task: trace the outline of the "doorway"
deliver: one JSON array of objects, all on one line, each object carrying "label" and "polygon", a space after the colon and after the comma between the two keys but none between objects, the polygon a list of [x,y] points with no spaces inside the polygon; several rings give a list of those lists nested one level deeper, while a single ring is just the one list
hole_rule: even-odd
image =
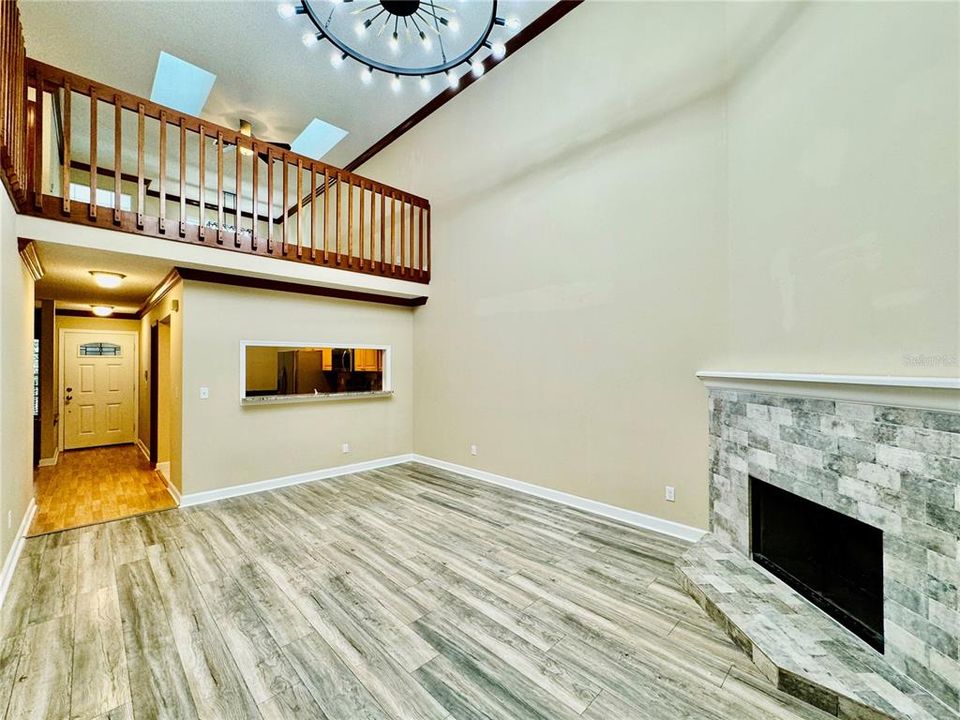
[{"label": "doorway", "polygon": [[128,331],[61,330],[61,389],[62,447],[66,450],[132,443],[136,440],[138,405],[136,388],[137,366],[137,333]]}]

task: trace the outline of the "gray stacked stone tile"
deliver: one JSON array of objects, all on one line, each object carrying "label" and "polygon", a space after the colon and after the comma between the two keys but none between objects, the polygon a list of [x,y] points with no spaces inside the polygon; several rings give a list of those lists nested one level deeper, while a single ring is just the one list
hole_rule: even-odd
[{"label": "gray stacked stone tile", "polygon": [[760,393],[712,390],[709,399],[711,460],[710,469],[710,528],[718,539],[749,555],[749,479],[750,475],[884,530],[885,636],[886,660],[954,710],[960,710],[960,495],[960,412],[956,413]]}]

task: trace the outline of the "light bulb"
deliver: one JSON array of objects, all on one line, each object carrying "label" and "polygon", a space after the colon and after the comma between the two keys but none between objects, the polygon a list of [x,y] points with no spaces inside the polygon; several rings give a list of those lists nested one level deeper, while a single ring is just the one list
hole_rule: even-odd
[{"label": "light bulb", "polygon": [[389,41],[389,45],[392,51],[396,53],[399,49],[399,38],[398,33],[394,32],[391,37]]},{"label": "light bulb", "polygon": [[429,92],[431,85],[430,80],[425,76],[421,76],[419,83],[420,87],[423,92]]},{"label": "light bulb", "polygon": [[498,42],[492,44],[491,48],[491,52],[494,59],[498,61],[504,58],[506,54],[506,48],[505,44]]},{"label": "light bulb", "polygon": [[506,28],[512,31],[516,31],[520,29],[521,25],[520,20],[516,17],[507,18],[505,24]]},{"label": "light bulb", "polygon": [[425,50],[430,50],[432,46],[432,43],[429,37],[421,30],[419,34],[420,36],[421,42]]},{"label": "light bulb", "polygon": [[359,38],[365,35],[366,31],[369,26],[369,20],[364,22],[358,22],[355,28],[356,33]]},{"label": "light bulb", "polygon": [[485,70],[483,63],[478,60],[473,60],[470,65],[472,74],[476,79],[482,76]]},{"label": "light bulb", "polygon": [[100,317],[107,317],[113,314],[114,309],[113,306],[99,305],[94,305],[96,306],[91,306],[91,310],[94,315]]},{"label": "light bulb", "polygon": [[342,66],[346,57],[346,55],[338,51],[334,51],[331,55],[330,60],[332,67],[338,68]]},{"label": "light bulb", "polygon": [[452,70],[448,70],[446,74],[448,82],[450,88],[456,89],[459,85],[459,78]]},{"label": "light bulb", "polygon": [[305,47],[311,48],[317,45],[319,41],[318,35],[314,32],[308,31],[303,34],[301,39]]},{"label": "light bulb", "polygon": [[460,27],[458,20],[456,18],[448,19],[447,25],[451,31],[455,32],[459,31]]},{"label": "light bulb", "polygon": [[402,90],[402,84],[399,75],[395,75],[391,81],[391,88],[396,94]]},{"label": "light bulb", "polygon": [[277,12],[281,18],[286,19],[293,17],[296,13],[296,7],[291,3],[280,3],[277,8]]},{"label": "light bulb", "polygon": [[371,67],[365,67],[361,72],[361,79],[364,84],[368,84],[372,83],[373,77],[373,72]]}]

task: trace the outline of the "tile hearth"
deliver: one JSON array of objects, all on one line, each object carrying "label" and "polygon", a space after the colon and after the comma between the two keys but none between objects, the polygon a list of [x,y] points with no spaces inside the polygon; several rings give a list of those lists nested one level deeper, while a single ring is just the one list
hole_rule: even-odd
[{"label": "tile hearth", "polygon": [[955,720],[960,717],[917,684],[894,669],[880,654],[744,555],[711,535],[707,535],[676,562],[679,582],[698,602],[752,658],[759,669],[780,689],[844,720]]}]

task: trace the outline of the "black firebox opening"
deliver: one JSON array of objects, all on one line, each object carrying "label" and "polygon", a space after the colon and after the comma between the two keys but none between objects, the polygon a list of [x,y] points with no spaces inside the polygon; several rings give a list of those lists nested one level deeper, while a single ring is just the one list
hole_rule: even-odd
[{"label": "black firebox opening", "polygon": [[751,479],[752,558],[880,652],[884,649],[883,622],[883,543],[881,530],[752,477]]}]

